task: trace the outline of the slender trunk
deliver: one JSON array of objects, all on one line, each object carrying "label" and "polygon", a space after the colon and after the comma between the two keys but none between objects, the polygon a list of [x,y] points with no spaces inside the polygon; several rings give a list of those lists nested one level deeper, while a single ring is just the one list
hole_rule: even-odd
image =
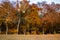
[{"label": "slender trunk", "polygon": [[52,24],[52,28],[51,33],[55,32],[53,30],[53,21]]},{"label": "slender trunk", "polygon": [[27,23],[27,28],[26,31],[27,29],[29,33],[29,23]]},{"label": "slender trunk", "polygon": [[19,31],[20,19],[19,17],[17,28],[17,32],[18,30],[17,35]]},{"label": "slender trunk", "polygon": [[44,33],[44,27],[43,29],[43,35]]},{"label": "slender trunk", "polygon": [[6,22],[6,36],[8,33],[8,26]]},{"label": "slender trunk", "polygon": [[42,33],[44,36],[44,25],[42,23],[41,27],[42,25]]},{"label": "slender trunk", "polygon": [[0,34],[1,32],[1,27],[0,29]]},{"label": "slender trunk", "polygon": [[23,31],[25,36],[26,33],[26,29]]}]

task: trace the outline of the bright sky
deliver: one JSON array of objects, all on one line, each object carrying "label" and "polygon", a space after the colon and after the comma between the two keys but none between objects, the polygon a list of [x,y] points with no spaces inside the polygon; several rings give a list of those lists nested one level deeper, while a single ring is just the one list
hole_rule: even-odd
[{"label": "bright sky", "polygon": [[56,3],[60,3],[60,0],[31,0],[31,3],[35,2],[34,3],[45,1],[47,1],[47,3],[55,2]]},{"label": "bright sky", "polygon": [[[30,0],[30,3],[35,3],[45,1],[47,1],[47,3],[56,2],[54,3],[59,3],[60,5],[60,0]],[[15,0],[9,0],[12,1],[17,1]],[[0,0],[0,1],[1,1],[2,0]]]}]

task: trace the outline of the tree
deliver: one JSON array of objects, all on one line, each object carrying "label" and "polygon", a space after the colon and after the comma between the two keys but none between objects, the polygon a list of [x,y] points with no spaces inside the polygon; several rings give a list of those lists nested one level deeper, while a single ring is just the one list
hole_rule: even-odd
[{"label": "tree", "polygon": [[[39,27],[37,26],[41,24],[41,20],[38,16],[38,8],[34,3],[30,8],[29,10],[31,10],[29,15],[27,15],[26,14],[25,19],[27,23],[27,27],[29,31],[30,29],[29,30],[30,27],[30,23],[32,26],[32,28],[37,27],[35,28]],[[29,12],[28,11],[28,13],[29,13]],[[34,28],[34,30],[35,30],[35,29]]]},{"label": "tree", "polygon": [[[17,17],[15,13],[16,13],[16,11],[12,4],[8,1],[9,2],[6,1],[2,2],[1,7],[2,5],[2,7],[0,11],[2,12],[0,12],[2,17],[6,18],[5,19],[6,27],[6,35],[8,32],[8,28],[9,30],[8,26],[9,28],[8,24],[13,23],[16,24],[17,23],[16,19],[17,21]],[[12,25],[14,24],[10,24]]]}]

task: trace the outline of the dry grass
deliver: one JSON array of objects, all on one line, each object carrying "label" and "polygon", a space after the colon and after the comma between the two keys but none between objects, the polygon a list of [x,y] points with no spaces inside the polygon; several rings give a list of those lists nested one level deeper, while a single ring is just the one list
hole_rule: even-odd
[{"label": "dry grass", "polygon": [[60,40],[60,34],[48,34],[46,35],[0,35],[0,40]]}]

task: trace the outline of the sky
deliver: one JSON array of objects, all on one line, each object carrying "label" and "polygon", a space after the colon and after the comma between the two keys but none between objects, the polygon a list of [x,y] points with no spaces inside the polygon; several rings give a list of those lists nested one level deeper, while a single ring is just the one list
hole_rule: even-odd
[{"label": "sky", "polygon": [[45,1],[48,3],[48,4],[52,2],[59,3],[60,5],[60,0],[31,0],[31,3],[35,2],[34,3]]},{"label": "sky", "polygon": [[[60,0],[30,0],[30,3],[35,3],[45,1],[49,4],[52,2],[59,3],[60,5]],[[15,0],[9,0],[12,1],[17,1]],[[0,1],[1,1],[2,0],[0,0]],[[20,0],[20,1],[21,1],[22,0]]]}]

